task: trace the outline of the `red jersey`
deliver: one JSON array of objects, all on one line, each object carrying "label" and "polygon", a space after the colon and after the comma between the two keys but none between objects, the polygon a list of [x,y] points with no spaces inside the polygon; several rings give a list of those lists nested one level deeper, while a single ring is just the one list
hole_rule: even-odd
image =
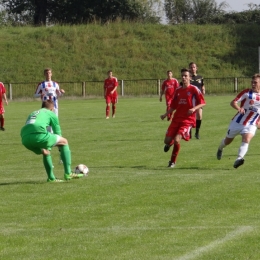
[{"label": "red jersey", "polygon": [[164,91],[165,97],[166,99],[171,98],[172,98],[176,89],[179,85],[178,80],[174,78],[170,79],[167,79],[163,81],[161,90],[162,90],[163,93]]},{"label": "red jersey", "polygon": [[189,86],[185,88],[181,86],[176,89],[174,96],[172,100],[171,105],[170,107],[174,109],[175,111],[172,121],[176,122],[180,122],[189,123],[193,126],[197,125],[196,124],[196,115],[195,111],[194,113],[190,115],[188,114],[188,110],[199,104],[206,104],[203,96],[201,91],[195,86],[191,85],[189,85]]},{"label": "red jersey", "polygon": [[7,92],[6,91],[4,84],[1,82],[0,83],[0,103],[2,103],[3,94]]},{"label": "red jersey", "polygon": [[[111,92],[114,88],[118,86],[118,81],[116,77],[111,77],[113,78],[109,78],[105,79],[104,83],[104,87],[105,93],[106,96],[111,94]],[[112,94],[115,96],[117,95],[117,91],[116,91]]]}]

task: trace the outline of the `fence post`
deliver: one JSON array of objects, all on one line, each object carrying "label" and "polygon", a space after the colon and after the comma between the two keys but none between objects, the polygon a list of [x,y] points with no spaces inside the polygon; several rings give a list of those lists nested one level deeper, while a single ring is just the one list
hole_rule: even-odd
[{"label": "fence post", "polygon": [[234,92],[237,93],[238,91],[238,79],[236,76],[234,79]]},{"label": "fence post", "polygon": [[159,97],[161,93],[159,92],[161,92],[161,88],[160,79],[157,80],[158,91]]},{"label": "fence post", "polygon": [[121,80],[121,95],[124,96],[124,80]]},{"label": "fence post", "polygon": [[12,98],[12,85],[13,84],[9,83],[9,100],[12,100],[13,96]]},{"label": "fence post", "polygon": [[85,97],[86,95],[86,82],[82,82],[82,96]]}]

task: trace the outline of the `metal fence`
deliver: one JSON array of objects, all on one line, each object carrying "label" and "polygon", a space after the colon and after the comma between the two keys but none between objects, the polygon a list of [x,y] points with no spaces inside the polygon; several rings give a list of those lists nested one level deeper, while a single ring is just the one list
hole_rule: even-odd
[{"label": "metal fence", "polygon": [[[160,95],[161,85],[164,79],[141,79],[137,80],[119,80],[118,93],[121,96],[149,96]],[[204,78],[205,86],[207,94],[212,94],[219,95],[236,93],[246,88],[250,88],[251,78],[246,78],[242,77],[236,78],[231,77],[229,78]],[[86,81],[82,82],[59,82],[60,87],[66,91],[66,97],[96,97],[103,96],[103,81]],[[32,98],[38,84],[39,83],[34,82],[29,83],[13,83],[5,84],[7,91],[7,95],[9,99]]]}]

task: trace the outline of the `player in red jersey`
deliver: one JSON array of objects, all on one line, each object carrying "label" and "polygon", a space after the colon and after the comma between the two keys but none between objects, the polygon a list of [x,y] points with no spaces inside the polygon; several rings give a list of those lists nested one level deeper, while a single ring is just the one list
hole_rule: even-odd
[{"label": "player in red jersey", "polygon": [[[237,135],[242,135],[242,142],[239,148],[237,158],[234,163],[233,167],[237,168],[243,164],[244,164],[244,157],[248,150],[249,144],[251,140],[254,136],[257,128],[260,128],[260,74],[253,74],[251,82],[251,88],[242,91],[232,100],[230,104],[234,109],[238,111],[231,121],[225,138],[221,142],[218,148],[217,154],[217,158],[219,161],[222,157],[223,149],[232,142]],[[237,104],[240,103],[240,105]]]},{"label": "player in red jersey", "polygon": [[176,112],[173,115],[172,121],[166,133],[164,141],[165,144],[164,149],[165,152],[169,151],[171,145],[173,145],[173,149],[171,157],[168,166],[172,168],[175,166],[177,157],[180,150],[180,142],[182,138],[186,141],[189,141],[190,137],[190,129],[195,126],[196,122],[196,111],[202,107],[206,104],[203,96],[200,90],[196,87],[190,84],[191,76],[189,70],[185,68],[181,70],[181,75],[182,81],[180,85],[176,90],[169,109],[166,113],[160,116],[162,120],[166,117],[168,113]]},{"label": "player in red jersey", "polygon": [[8,103],[6,95],[6,90],[4,85],[1,81],[0,84],[0,130],[5,131],[4,125],[5,121],[4,116],[5,111],[3,103],[3,98],[6,104],[7,106],[8,104]]},{"label": "player in red jersey", "polygon": [[[167,79],[163,81],[161,88],[160,99],[159,97],[160,102],[162,102],[162,98],[163,94],[165,95],[166,105],[166,110],[167,112],[170,108],[170,105],[175,91],[179,84],[177,79],[173,78],[173,74],[171,70],[168,70],[167,73]],[[167,118],[168,121],[171,120],[171,114],[169,114],[168,113]]]},{"label": "player in red jersey", "polygon": [[104,82],[104,97],[106,101],[106,119],[109,119],[110,109],[110,105],[112,102],[112,117],[115,118],[116,107],[117,99],[117,92],[118,82],[117,78],[113,76],[112,71],[112,70],[107,71],[108,77]]}]

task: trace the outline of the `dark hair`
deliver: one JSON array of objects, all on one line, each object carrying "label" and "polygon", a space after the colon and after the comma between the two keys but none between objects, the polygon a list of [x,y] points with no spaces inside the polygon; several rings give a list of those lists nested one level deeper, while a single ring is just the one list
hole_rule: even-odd
[{"label": "dark hair", "polygon": [[167,70],[167,73],[172,72],[172,70]]},{"label": "dark hair", "polygon": [[43,101],[42,104],[42,108],[44,108],[49,109],[54,107],[54,102],[51,100],[45,100],[47,101]]},{"label": "dark hair", "polygon": [[190,74],[190,71],[186,68],[182,68],[181,71],[181,73],[185,72],[189,72]]},{"label": "dark hair", "polygon": [[189,64],[189,68],[191,65],[196,65],[196,63],[194,62],[190,62]]},{"label": "dark hair", "polygon": [[113,72],[111,71],[113,70],[108,70],[108,72],[107,73]]},{"label": "dark hair", "polygon": [[260,74],[257,73],[253,75],[252,78],[253,79],[260,78]]},{"label": "dark hair", "polygon": [[45,72],[49,71],[53,71],[52,70],[51,68],[45,68],[44,71],[44,75],[45,73]]}]

